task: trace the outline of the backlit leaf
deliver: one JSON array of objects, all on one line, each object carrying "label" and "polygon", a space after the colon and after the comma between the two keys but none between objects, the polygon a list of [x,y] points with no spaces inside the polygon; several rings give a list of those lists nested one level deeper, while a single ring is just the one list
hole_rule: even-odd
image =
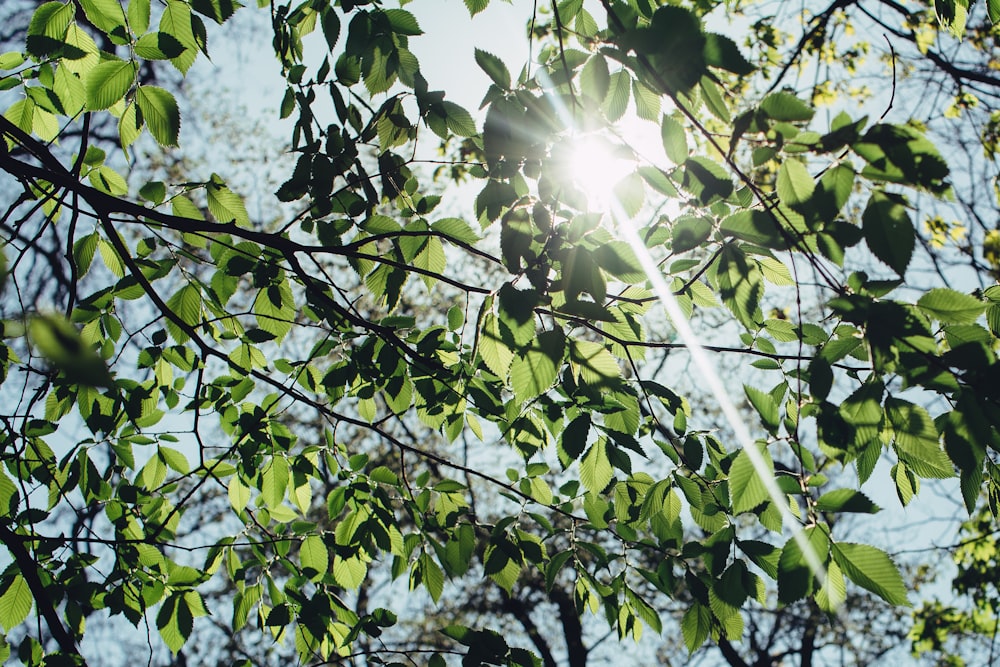
[{"label": "backlit leaf", "polygon": [[329,555],[328,550],[321,536],[316,534],[311,534],[304,539],[300,547],[299,554],[301,565],[305,574],[310,577],[311,580],[316,581],[326,574],[329,568]]},{"label": "backlit leaf", "polygon": [[680,164],[687,160],[689,154],[685,130],[681,124],[670,116],[664,115],[661,120],[661,133],[662,141],[666,155],[673,163]]},{"label": "backlit leaf", "polygon": [[966,324],[974,322],[984,312],[985,304],[973,296],[950,289],[941,287],[929,290],[920,297],[917,304],[922,310],[944,324]]},{"label": "backlit leaf", "polygon": [[630,98],[631,84],[631,78],[628,72],[623,69],[610,75],[610,82],[607,96],[604,101],[602,108],[608,121],[614,123],[621,119],[627,109]]},{"label": "backlit leaf", "polygon": [[784,92],[775,92],[764,98],[760,105],[761,110],[771,118],[780,121],[809,121],[815,113],[813,108],[792,94]]},{"label": "backlit leaf", "polygon": [[123,98],[130,89],[135,81],[137,66],[135,62],[119,60],[111,60],[100,64],[93,68],[87,75],[84,81],[87,101],[87,107],[91,110],[100,110],[107,109]]},{"label": "backlit leaf", "polygon": [[872,514],[879,512],[881,508],[869,499],[864,493],[850,489],[837,489],[823,494],[816,502],[816,509],[820,511],[865,513]]},{"label": "backlit leaf", "polygon": [[686,611],[682,619],[682,632],[688,652],[692,653],[702,645],[707,639],[712,626],[712,613],[709,607],[696,602]]},{"label": "backlit leaf", "polygon": [[25,579],[19,574],[14,576],[9,586],[0,597],[0,623],[8,632],[23,622],[27,617],[33,606],[33,597]]},{"label": "backlit leaf", "polygon": [[887,554],[875,547],[865,544],[837,543],[832,546],[833,558],[847,576],[854,583],[874,593],[892,605],[909,606],[907,590],[899,571]]},{"label": "backlit leaf", "polygon": [[763,481],[763,476],[773,476],[774,472],[773,463],[769,452],[766,447],[757,447],[765,467],[763,472],[759,474],[749,456],[745,450],[741,450],[734,460],[730,469],[729,488],[733,512],[738,514],[752,510],[770,498]]},{"label": "backlit leaf", "polygon": [[136,92],[136,103],[151,133],[158,143],[163,146],[177,146],[180,126],[180,112],[176,101],[173,95],[164,89],[153,86],[139,86]]},{"label": "backlit leaf", "polygon": [[[780,602],[791,603],[812,593],[815,579],[819,573],[813,572],[810,562],[798,541],[793,537],[788,540],[782,550],[778,565],[778,597]],[[807,549],[811,550],[821,564],[826,562],[829,550],[829,539],[822,527],[812,526],[803,530]]]},{"label": "backlit leaf", "polygon": [[606,59],[600,54],[595,54],[585,64],[580,75],[581,92],[585,95],[590,97],[598,102],[602,102],[606,97],[609,91],[611,79]]},{"label": "backlit leaf", "polygon": [[607,442],[603,437],[592,445],[580,462],[580,480],[586,489],[595,493],[600,493],[609,483],[613,476],[613,469],[608,457]]},{"label": "backlit leaf", "polygon": [[245,206],[241,197],[229,189],[225,184],[220,182],[213,174],[213,179],[208,185],[206,189],[208,197],[208,209],[219,222],[228,223],[234,222],[238,225],[249,226],[250,222]]},{"label": "backlit leaf", "polygon": [[555,382],[562,358],[563,344],[562,332],[558,330],[543,332],[533,344],[513,359],[510,372],[511,385],[518,401],[523,402],[534,398],[550,389]]},{"label": "backlit leaf", "polygon": [[510,74],[505,64],[496,56],[486,51],[476,48],[475,51],[475,59],[480,68],[492,79],[495,84],[504,89],[509,89],[511,82]]},{"label": "backlit leaf", "polygon": [[804,165],[796,160],[789,159],[783,162],[779,170],[777,181],[777,189],[778,195],[782,202],[789,206],[799,206],[809,201],[815,189],[815,182]]}]

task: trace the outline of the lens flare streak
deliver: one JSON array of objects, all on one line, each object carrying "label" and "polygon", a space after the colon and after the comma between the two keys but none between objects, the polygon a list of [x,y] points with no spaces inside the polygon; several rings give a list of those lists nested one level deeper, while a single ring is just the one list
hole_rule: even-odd
[{"label": "lens flare streak", "polygon": [[757,474],[764,485],[770,498],[781,514],[784,525],[789,528],[810,569],[821,585],[825,585],[827,576],[824,564],[810,542],[798,520],[788,507],[785,495],[777,485],[743,419],[724,386],[714,365],[699,341],[653,258],[633,227],[630,219],[616,202],[612,200],[610,211],[612,220],[632,248],[651,284],[654,293],[664,308],[680,338],[687,348],[709,389],[718,402],[728,424],[733,431],[739,446],[745,451]]}]

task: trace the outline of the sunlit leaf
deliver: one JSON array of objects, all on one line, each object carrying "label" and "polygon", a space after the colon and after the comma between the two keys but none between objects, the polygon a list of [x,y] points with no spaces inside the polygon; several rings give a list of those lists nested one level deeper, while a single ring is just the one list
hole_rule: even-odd
[{"label": "sunlit leaf", "polygon": [[837,543],[832,546],[833,558],[850,580],[886,600],[889,604],[907,606],[909,602],[905,585],[899,571],[888,555],[875,547],[865,544]]}]

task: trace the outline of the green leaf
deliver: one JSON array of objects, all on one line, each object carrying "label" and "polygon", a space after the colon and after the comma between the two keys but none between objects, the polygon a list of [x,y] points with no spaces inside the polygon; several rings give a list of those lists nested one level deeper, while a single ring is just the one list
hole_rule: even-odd
[{"label": "green leaf", "polygon": [[607,350],[603,344],[591,341],[573,341],[570,350],[570,357],[579,371],[580,378],[589,385],[598,386],[612,384],[612,380],[621,378],[621,370],[615,357]]},{"label": "green leaf", "polygon": [[549,390],[556,380],[563,353],[563,336],[561,330],[550,330],[539,335],[534,344],[513,359],[510,371],[510,378],[515,397],[521,403],[532,399]]},{"label": "green leaf", "polygon": [[875,514],[883,509],[870,500],[864,493],[850,489],[838,489],[823,494],[816,502],[816,510],[830,512],[845,512]]},{"label": "green leaf", "polygon": [[815,112],[813,108],[803,101],[788,92],[775,92],[764,98],[760,105],[760,109],[771,118],[778,121],[802,122],[811,120]]},{"label": "green leaf", "polygon": [[83,277],[88,271],[98,246],[99,235],[96,231],[92,233],[77,239],[73,247],[73,260],[79,276]]},{"label": "green leaf", "polygon": [[328,550],[321,536],[317,534],[311,534],[304,539],[300,547],[299,555],[303,573],[315,582],[322,578],[329,571],[329,555]]},{"label": "green leaf", "polygon": [[632,83],[636,114],[639,118],[650,121],[655,121],[660,116],[661,106],[661,100],[660,95],[637,79]]},{"label": "green leaf", "polygon": [[459,243],[472,244],[476,243],[479,239],[479,235],[474,231],[470,225],[460,218],[444,218],[431,224],[431,228],[435,231]]},{"label": "green leaf", "polygon": [[863,544],[845,543],[835,543],[832,548],[834,560],[852,582],[878,595],[892,605],[909,606],[906,586],[899,571],[887,554],[873,546]]},{"label": "green leaf", "polygon": [[60,52],[65,46],[64,40],[75,13],[75,8],[72,2],[63,3],[57,2],[47,2],[40,5],[33,14],[27,29],[26,46],[27,52],[36,58],[41,59]]},{"label": "green leaf", "polygon": [[630,218],[635,217],[640,211],[645,200],[645,188],[644,183],[640,175],[634,172],[628,174],[614,186],[613,191],[615,198],[621,206],[624,213]]},{"label": "green leaf", "polygon": [[27,617],[33,607],[33,597],[25,579],[18,573],[14,577],[9,586],[0,597],[0,624],[9,632],[15,627],[21,624]]},{"label": "green leaf", "polygon": [[514,345],[523,346],[529,344],[535,336],[535,322],[534,309],[538,304],[538,294],[532,289],[520,290],[507,283],[500,288],[498,295],[498,315],[500,324],[508,330]]},{"label": "green leaf", "polygon": [[491,372],[502,379],[506,379],[509,370],[514,358],[514,354],[502,340],[496,316],[489,312],[485,317],[478,344],[478,351],[484,363]]},{"label": "green leaf", "polygon": [[84,81],[86,94],[87,106],[90,110],[99,110],[108,109],[120,100],[124,98],[134,83],[138,69],[136,63],[130,61],[112,60],[97,65],[88,73]]},{"label": "green leaf", "polygon": [[58,96],[66,116],[72,117],[82,111],[86,103],[86,94],[83,82],[66,67],[59,67],[56,71],[53,86],[53,92]]},{"label": "green leaf", "polygon": [[533,477],[529,479],[529,495],[536,501],[544,505],[550,504],[553,499],[553,494],[547,482],[541,477]]},{"label": "green leaf", "polygon": [[982,314],[985,308],[985,303],[974,297],[948,288],[941,287],[929,290],[920,297],[917,304],[922,310],[939,321],[943,324],[972,324]]},{"label": "green leaf", "polygon": [[932,142],[916,128],[908,125],[877,124],[868,130],[861,141],[854,143],[851,148],[868,163],[861,174],[871,179],[916,186],[937,194],[945,194],[949,187],[945,179],[949,173],[949,167]]},{"label": "green leaf", "polygon": [[177,146],[180,126],[180,115],[177,103],[173,95],[164,89],[153,86],[139,86],[136,92],[136,103],[150,132],[159,144],[163,146]]},{"label": "green leaf", "polygon": [[893,429],[894,441],[899,455],[909,468],[922,477],[937,478],[949,478],[955,475],[953,465],[940,445],[940,437],[932,419],[924,408],[904,400],[890,397],[885,400],[885,413]]},{"label": "green leaf", "polygon": [[906,507],[919,490],[919,481],[907,467],[905,463],[898,463],[893,465],[890,473],[896,487],[897,495],[902,506]]},{"label": "green leaf", "polygon": [[688,652],[692,653],[697,649],[707,640],[712,627],[712,613],[710,608],[699,603],[695,602],[685,613],[682,619],[682,632]]},{"label": "green leaf", "polygon": [[608,455],[607,440],[602,437],[593,444],[580,462],[580,480],[586,489],[594,493],[601,493],[610,482],[613,476],[613,469]]},{"label": "green leaf", "polygon": [[206,189],[209,210],[218,221],[224,223],[234,222],[240,226],[250,226],[250,220],[244,204],[242,198],[227,187],[216,174],[214,174]]},{"label": "green leaf", "polygon": [[667,158],[671,160],[674,164],[681,164],[685,162],[689,155],[685,130],[681,124],[670,116],[664,115],[661,121],[661,135],[662,141]]},{"label": "green leaf", "polygon": [[717,67],[731,72],[738,75],[745,76],[754,72],[756,68],[747,61],[734,41],[725,36],[712,33],[705,33],[705,45],[703,51],[705,62],[708,66]]},{"label": "green leaf", "polygon": [[135,34],[140,35],[145,34],[149,27],[151,4],[151,0],[129,0],[126,13],[130,29]]},{"label": "green leaf", "polygon": [[185,48],[177,39],[168,33],[160,32],[152,32],[144,35],[137,40],[134,47],[136,55],[146,59],[155,60],[162,60],[176,58],[184,52]]},{"label": "green leaf", "polygon": [[708,72],[703,52],[706,42],[701,19],[691,10],[677,6],[665,5],[657,8],[647,29],[640,31],[635,46],[637,52],[649,57],[655,74],[647,78],[660,82],[667,89],[663,92],[686,93],[695,86]]},{"label": "green leaf", "polygon": [[713,230],[712,222],[705,218],[685,216],[675,220],[672,232],[673,236],[672,245],[674,253],[682,253],[697,248],[708,239]]},{"label": "green leaf", "polygon": [[441,569],[433,558],[429,553],[425,552],[421,554],[418,560],[423,584],[431,596],[433,602],[438,602],[443,591],[444,579],[444,575]]},{"label": "green leaf", "polygon": [[[769,495],[761,476],[757,471],[745,450],[741,450],[733,461],[729,475],[729,489],[733,512],[737,514],[750,511],[769,499]],[[774,467],[770,454],[766,446],[756,445],[765,465],[767,475],[773,477]]]},{"label": "green leaf", "polygon": [[572,420],[563,431],[559,440],[559,453],[560,461],[564,468],[568,467],[572,461],[577,459],[585,450],[591,425],[591,418],[589,413],[584,413]]},{"label": "green leaf", "polygon": [[768,393],[750,386],[744,384],[744,391],[751,404],[760,416],[763,424],[771,433],[775,433],[780,425],[780,416],[777,401]]},{"label": "green leaf", "polygon": [[106,165],[102,165],[88,172],[88,179],[95,188],[103,192],[116,196],[123,196],[128,194],[128,185],[124,178],[114,170]]},{"label": "green leaf", "polygon": [[275,509],[282,504],[286,495],[289,478],[289,468],[287,458],[276,454],[271,459],[269,463],[265,464],[261,476],[261,498],[268,509]]},{"label": "green leaf", "polygon": [[506,90],[510,88],[511,80],[510,74],[505,64],[497,56],[476,47],[475,52],[475,61],[479,66],[493,81],[498,86]]},{"label": "green leaf", "polygon": [[[778,565],[778,600],[783,603],[791,603],[812,593],[816,574],[812,570],[802,548],[794,537],[788,540],[782,550]],[[827,561],[830,546],[829,539],[824,529],[818,526],[812,526],[802,530],[807,543],[822,564]]]},{"label": "green leaf", "polygon": [[489,0],[463,0],[471,17],[473,17],[487,8],[489,4]]},{"label": "green leaf", "polygon": [[604,101],[609,91],[611,79],[606,59],[600,53],[592,55],[581,71],[580,78],[580,87],[582,94],[599,103]]},{"label": "green leaf", "polygon": [[241,481],[238,476],[233,476],[230,480],[228,485],[227,494],[231,505],[235,512],[240,513],[247,507],[250,499],[250,488]]},{"label": "green leaf", "polygon": [[171,469],[180,474],[185,475],[189,473],[190,467],[186,456],[181,452],[175,449],[166,446],[160,445],[157,449],[159,455]]},{"label": "green leaf", "polygon": [[104,361],[91,346],[85,343],[77,329],[68,321],[62,317],[54,315],[36,315],[30,319],[28,326],[28,335],[33,344],[52,366],[61,371],[69,381],[88,386],[99,386],[110,387],[113,383],[112,378]]},{"label": "green leaf", "polygon": [[161,17],[158,30],[171,36],[184,46],[184,52],[176,57],[171,59],[171,63],[183,74],[187,72],[193,64],[197,57],[198,44],[192,28],[193,23],[190,6],[180,0],[167,0],[166,7]]},{"label": "green leaf", "polygon": [[730,110],[723,96],[719,86],[709,77],[703,77],[699,85],[707,108],[714,116],[724,123],[728,124],[732,122]]},{"label": "green leaf", "polygon": [[155,181],[144,184],[139,191],[139,195],[146,200],[158,205],[162,203],[166,196],[166,187],[164,183],[159,181]]},{"label": "green leaf", "polygon": [[683,187],[700,199],[702,203],[707,204],[712,203],[715,199],[728,197],[733,191],[733,185],[729,175],[721,165],[713,160],[699,156],[694,156],[684,162]]},{"label": "green leaf", "polygon": [[632,248],[628,243],[621,241],[610,241],[603,244],[592,252],[592,257],[599,267],[613,276],[625,282],[642,282],[646,276]]},{"label": "green leaf", "polygon": [[33,132],[35,109],[36,105],[32,98],[26,98],[13,103],[4,113],[4,117],[11,121],[16,127],[29,134]]},{"label": "green leaf", "polygon": [[830,561],[827,565],[826,579],[823,584],[815,599],[820,609],[828,613],[836,613],[846,600],[846,582],[842,571],[835,561]]},{"label": "green leaf", "polygon": [[193,628],[193,620],[194,616],[186,598],[186,594],[174,593],[163,602],[157,615],[156,621],[160,634],[170,651],[176,655],[186,642]]},{"label": "green leaf", "polygon": [[119,138],[123,148],[127,148],[132,145],[135,141],[140,136],[143,124],[137,111],[137,107],[134,101],[127,105],[119,121]]},{"label": "green leaf", "polygon": [[782,233],[774,213],[758,209],[742,209],[723,219],[720,225],[720,231],[724,234],[733,236],[739,239],[769,248],[781,250],[788,248],[788,242]]},{"label": "green leaf", "polygon": [[987,10],[990,21],[994,24],[1000,23],[1000,0],[987,0]]},{"label": "green leaf", "polygon": [[88,20],[97,28],[109,36],[114,43],[121,44],[127,43],[129,37],[126,28],[126,18],[125,13],[117,0],[79,0]]},{"label": "green leaf", "polygon": [[[194,327],[200,323],[202,314],[202,299],[200,291],[194,286],[189,284],[183,287],[168,300],[166,305],[179,319],[190,327]],[[179,343],[185,342],[189,337],[187,333],[175,323],[171,321],[166,325],[173,338]]]},{"label": "green leaf", "polygon": [[465,137],[471,137],[476,135],[477,131],[474,119],[468,111],[459,105],[446,100],[441,102],[441,108],[446,111],[447,115],[445,121],[448,128],[452,132],[457,135]]},{"label": "green leaf", "polygon": [[198,220],[204,220],[204,217],[200,209],[189,199],[183,196],[176,196],[171,199],[171,210],[173,215],[184,218],[188,218]]},{"label": "green leaf", "polygon": [[964,35],[968,14],[969,0],[934,0],[934,5],[937,16],[942,25],[949,29],[955,37],[960,38]]},{"label": "green leaf", "polygon": [[778,196],[784,204],[794,207],[807,203],[813,195],[815,188],[815,182],[804,165],[798,161],[791,158],[782,162],[778,175],[776,184]]},{"label": "green leaf", "polygon": [[608,93],[602,105],[602,109],[608,121],[614,123],[621,119],[627,109],[631,93],[631,78],[628,72],[623,69],[610,75],[610,81]]},{"label": "green leaf", "polygon": [[915,245],[915,233],[912,223],[904,205],[898,196],[876,191],[870,198],[862,217],[864,237],[869,248],[876,257],[902,276],[905,272],[912,256]]},{"label": "green leaf", "polygon": [[[211,19],[217,23],[222,24],[235,13],[240,8],[244,5],[235,0],[192,0],[191,5],[193,10]],[[331,11],[324,13],[324,18],[329,14],[335,14]],[[324,23],[324,32],[327,26]]]},{"label": "green leaf", "polygon": [[718,293],[723,302],[744,326],[749,329],[756,329],[759,322],[763,320],[760,304],[763,293],[763,286],[760,271],[756,264],[748,262],[746,254],[733,244],[726,244],[718,260],[714,277],[718,287]]},{"label": "green leaf", "polygon": [[416,36],[424,33],[421,29],[415,16],[407,10],[399,9],[386,9],[382,12],[388,20],[394,33],[410,36]]},{"label": "green leaf", "polygon": [[16,51],[9,51],[0,54],[0,70],[12,70],[21,66],[26,60],[24,54]]}]

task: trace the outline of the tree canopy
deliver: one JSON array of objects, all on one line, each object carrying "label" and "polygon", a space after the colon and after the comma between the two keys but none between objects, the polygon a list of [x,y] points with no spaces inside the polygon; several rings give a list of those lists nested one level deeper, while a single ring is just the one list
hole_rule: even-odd
[{"label": "tree canopy", "polygon": [[[3,273],[0,354],[0,540],[8,553],[0,573],[0,649],[26,665],[102,664],[87,631],[117,619],[170,654],[255,665],[283,645],[303,664],[586,664],[597,622],[621,642],[667,631],[673,619],[688,653],[713,644],[730,665],[750,664],[738,646],[811,665],[853,610],[919,606],[912,650],[976,662],[948,639],[975,635],[992,657],[1000,436],[1000,229],[998,28],[1000,2],[846,0],[802,3],[628,0],[568,0],[524,6],[527,58],[515,64],[483,49],[448,55],[473,62],[490,80],[478,111],[456,104],[449,82],[426,77],[411,45],[448,36],[423,33],[420,3],[356,0],[259,1],[258,11],[227,0],[26,0],[10,10],[0,68]],[[177,158],[194,112],[185,85],[242,12],[267,11],[281,95],[261,102],[288,131],[274,192],[241,191],[242,173],[262,168],[254,144],[232,173],[206,173]],[[880,532],[936,488],[954,494],[970,518],[956,537],[955,594],[972,600],[966,607],[922,599]],[[760,612],[798,618],[803,633],[793,648],[757,642]],[[490,0],[465,0],[469,30],[489,30],[476,20]],[[214,625],[233,642],[217,649],[195,639]]]}]

